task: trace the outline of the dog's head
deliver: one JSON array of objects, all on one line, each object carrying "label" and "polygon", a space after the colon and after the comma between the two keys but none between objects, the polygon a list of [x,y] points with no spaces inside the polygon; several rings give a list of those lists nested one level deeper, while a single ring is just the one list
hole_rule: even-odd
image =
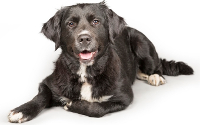
[{"label": "dog's head", "polygon": [[95,58],[102,55],[109,44],[114,44],[114,40],[116,36],[120,34],[126,24],[124,20],[116,14],[103,3],[103,2],[96,4],[78,4],[73,6],[65,7],[61,9],[43,25],[42,32],[46,37],[55,42],[55,48],[56,50],[61,46],[63,52],[65,52],[72,57],[76,58],[80,61],[89,65],[93,64]]}]

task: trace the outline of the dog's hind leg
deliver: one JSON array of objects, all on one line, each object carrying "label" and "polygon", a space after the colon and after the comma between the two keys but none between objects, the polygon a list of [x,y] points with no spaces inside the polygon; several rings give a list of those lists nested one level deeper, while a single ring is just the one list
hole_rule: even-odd
[{"label": "dog's hind leg", "polygon": [[138,63],[138,69],[137,78],[143,80],[148,81],[149,84],[156,86],[160,85],[165,83],[164,77],[161,75],[163,75],[162,68],[162,64],[159,58],[155,48],[151,41],[143,34],[140,32],[136,30],[131,28],[129,32],[130,38],[130,43],[132,51],[136,58]]},{"label": "dog's hind leg", "polygon": [[157,74],[153,74],[149,76],[149,75],[142,73],[139,69],[137,73],[137,78],[141,80],[147,81],[150,85],[157,86],[161,85],[166,83],[165,79],[163,79],[165,78]]},{"label": "dog's hind leg", "polygon": [[144,80],[144,81],[148,81],[149,75],[143,73],[139,70],[138,70],[136,75],[137,77],[137,79]]},{"label": "dog's hind leg", "polygon": [[41,83],[39,87],[39,91],[38,95],[37,95],[30,101],[12,110],[11,111],[8,117],[9,121],[12,122],[17,123],[21,123],[32,119],[38,115],[46,106],[48,106],[49,103],[52,95],[50,89],[43,83]]},{"label": "dog's hind leg", "polygon": [[[131,48],[133,53],[136,58],[138,63],[138,67],[141,72],[139,72],[137,76],[139,80],[140,79],[148,81],[151,85],[155,85],[157,86],[160,84],[164,84],[165,82],[164,77],[161,75],[166,75],[175,76],[183,74],[184,75],[188,75],[193,74],[193,69],[189,66],[183,62],[167,61],[165,59],[161,59],[159,58],[155,48],[151,41],[142,33],[133,28],[129,28],[129,35]],[[147,78],[148,75],[148,80]]]}]

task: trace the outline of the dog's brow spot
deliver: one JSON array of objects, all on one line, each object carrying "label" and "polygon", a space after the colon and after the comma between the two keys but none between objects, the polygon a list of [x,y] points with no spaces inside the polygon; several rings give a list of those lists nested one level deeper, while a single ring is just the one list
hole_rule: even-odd
[{"label": "dog's brow spot", "polygon": [[79,36],[85,34],[91,35],[90,34],[90,32],[88,30],[84,30],[82,31],[77,35]]}]

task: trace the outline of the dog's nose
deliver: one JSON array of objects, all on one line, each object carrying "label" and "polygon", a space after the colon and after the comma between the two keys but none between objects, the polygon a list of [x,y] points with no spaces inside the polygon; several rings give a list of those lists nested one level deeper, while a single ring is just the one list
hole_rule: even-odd
[{"label": "dog's nose", "polygon": [[82,44],[89,44],[91,41],[91,36],[89,35],[81,35],[78,37],[78,41]]}]

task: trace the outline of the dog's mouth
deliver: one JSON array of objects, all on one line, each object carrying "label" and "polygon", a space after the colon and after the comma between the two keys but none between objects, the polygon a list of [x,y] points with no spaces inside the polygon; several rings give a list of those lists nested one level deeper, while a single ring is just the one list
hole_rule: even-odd
[{"label": "dog's mouth", "polygon": [[92,52],[87,50],[85,50],[80,53],[78,55],[81,61],[89,61],[93,60],[97,53],[97,51]]}]

